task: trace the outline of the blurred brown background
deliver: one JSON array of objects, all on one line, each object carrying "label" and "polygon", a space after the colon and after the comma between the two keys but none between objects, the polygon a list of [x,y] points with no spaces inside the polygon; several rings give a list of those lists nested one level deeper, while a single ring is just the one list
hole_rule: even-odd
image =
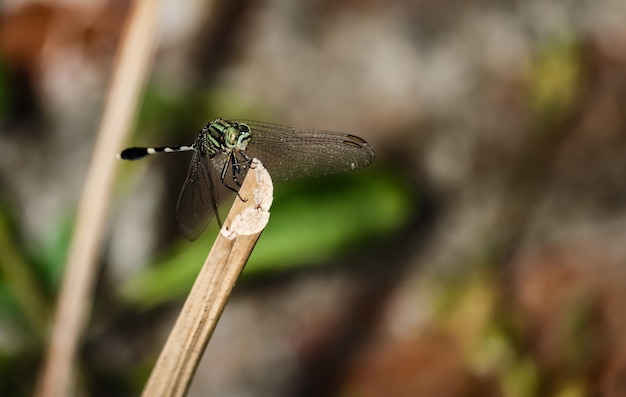
[{"label": "blurred brown background", "polygon": [[[378,157],[372,167],[343,175],[278,184],[270,222],[223,315],[195,377],[189,396],[561,396],[626,396],[626,26],[626,2],[621,0],[435,1],[328,1],[296,0],[181,2],[164,0],[158,26],[158,51],[137,119],[132,145],[148,146],[190,144],[204,123],[217,117],[261,120],[300,127],[343,131],[361,136],[373,145]],[[26,396],[32,393],[71,232],[74,214],[93,147],[114,56],[129,7],[126,1],[8,1],[0,4],[0,396]],[[183,242],[176,228],[175,203],[189,163],[188,155],[161,156],[122,166],[88,330],[80,351],[79,396],[138,396],[216,231],[215,224],[194,244]],[[225,212],[233,196],[224,196]]]}]

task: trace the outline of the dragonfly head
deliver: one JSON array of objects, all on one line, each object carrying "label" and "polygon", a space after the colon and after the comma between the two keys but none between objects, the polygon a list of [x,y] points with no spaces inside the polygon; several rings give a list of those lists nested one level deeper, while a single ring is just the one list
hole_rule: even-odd
[{"label": "dragonfly head", "polygon": [[245,150],[249,141],[251,138],[251,134],[249,126],[244,123],[233,123],[230,127],[226,128],[224,132],[224,143],[227,148],[232,149]]}]

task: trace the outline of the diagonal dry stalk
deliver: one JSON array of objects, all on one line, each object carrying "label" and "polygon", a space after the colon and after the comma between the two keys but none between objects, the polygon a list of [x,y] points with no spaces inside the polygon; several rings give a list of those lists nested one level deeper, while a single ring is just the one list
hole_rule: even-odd
[{"label": "diagonal dry stalk", "polygon": [[47,352],[39,377],[35,395],[41,397],[63,397],[73,395],[73,374],[76,354],[90,308],[91,297],[97,266],[97,258],[101,248],[111,194],[117,169],[119,165],[114,155],[122,145],[131,127],[142,87],[153,58],[154,48],[154,35],[157,13],[160,2],[149,0],[137,0],[133,4],[121,42],[109,91],[96,142],[79,205],[74,233],[70,247]]},{"label": "diagonal dry stalk", "polygon": [[233,288],[269,218],[269,208],[272,202],[273,186],[268,172],[257,162],[257,166],[249,171],[239,192],[239,196],[246,201],[237,198],[205,262],[170,334],[145,387],[142,395],[146,397],[166,397],[183,396],[188,389],[194,373]]}]

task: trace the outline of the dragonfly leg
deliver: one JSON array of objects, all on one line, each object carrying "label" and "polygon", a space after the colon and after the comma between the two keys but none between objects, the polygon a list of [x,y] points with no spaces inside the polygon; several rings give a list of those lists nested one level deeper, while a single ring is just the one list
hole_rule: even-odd
[{"label": "dragonfly leg", "polygon": [[247,155],[248,154],[241,152],[243,153],[241,153],[243,157],[247,167],[252,168],[252,161],[253,159]]},{"label": "dragonfly leg", "polygon": [[[241,185],[236,179],[235,174],[239,167],[235,160],[233,152],[231,152],[226,162],[225,162],[220,175],[220,180],[223,186],[236,193],[239,198],[240,199],[245,202],[245,200],[240,196],[238,191]],[[232,169],[232,173],[233,173],[232,177],[233,181],[237,184],[238,188],[235,188],[229,185],[226,181],[226,176],[229,166],[229,164]]]},{"label": "dragonfly leg", "polygon": [[231,153],[232,177],[233,181],[241,188],[241,183],[239,180],[238,176],[249,169],[251,164],[252,159],[250,159],[245,153],[241,152],[238,153],[244,158],[242,160],[238,160],[234,152]]}]

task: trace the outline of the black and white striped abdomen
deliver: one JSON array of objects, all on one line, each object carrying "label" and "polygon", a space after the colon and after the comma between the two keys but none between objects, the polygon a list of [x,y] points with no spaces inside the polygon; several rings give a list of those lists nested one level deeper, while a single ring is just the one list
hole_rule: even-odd
[{"label": "black and white striped abdomen", "polygon": [[171,153],[187,151],[191,151],[195,149],[194,145],[183,145],[171,147],[171,146],[151,148],[138,147],[134,147],[128,148],[122,151],[118,156],[120,159],[127,160],[137,160],[149,155],[160,153]]}]

